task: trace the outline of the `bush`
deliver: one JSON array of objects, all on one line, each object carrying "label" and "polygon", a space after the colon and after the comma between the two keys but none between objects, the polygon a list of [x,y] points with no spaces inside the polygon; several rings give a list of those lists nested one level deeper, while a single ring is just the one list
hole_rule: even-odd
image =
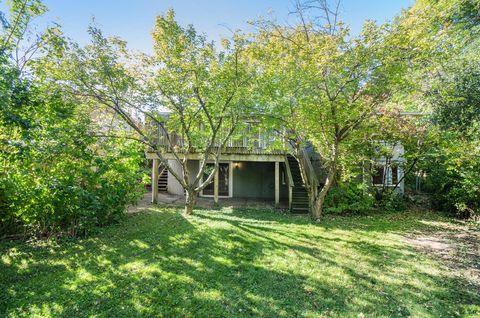
[{"label": "bush", "polygon": [[402,211],[406,209],[405,201],[403,195],[399,192],[388,189],[386,189],[381,192],[377,189],[376,198],[377,200],[375,206],[383,211],[390,212]]},{"label": "bush", "polygon": [[363,214],[371,211],[375,200],[370,190],[364,184],[356,183],[339,183],[330,190],[325,201],[325,212],[328,214]]},{"label": "bush", "polygon": [[[84,105],[67,101],[50,90],[47,95],[40,87],[20,79],[10,91],[6,90],[2,96],[11,95],[15,97],[12,101],[6,99],[0,112],[0,203],[0,236],[33,234],[48,235],[58,233],[83,234],[93,230],[95,226],[101,226],[118,220],[123,214],[128,204],[133,203],[143,193],[141,165],[144,157],[142,150],[137,144],[120,140],[99,139],[92,136],[90,132],[92,125],[90,114],[82,109]],[[8,83],[3,83],[2,89],[8,88]],[[17,93],[21,87],[22,95]]]},{"label": "bush", "polygon": [[96,166],[92,166],[90,160],[75,159],[74,164],[66,161],[70,158],[59,156],[55,162],[49,162],[48,167],[35,171],[35,164],[23,162],[18,166],[24,169],[12,169],[0,179],[0,201],[1,209],[0,220],[3,225],[0,230],[4,234],[23,233],[48,235],[61,232],[67,232],[73,235],[82,234],[92,231],[94,227],[104,225],[118,220],[123,214],[128,204],[133,204],[143,192],[143,188],[139,166],[142,159],[142,154],[136,150],[129,153],[121,152],[94,158]]},{"label": "bush", "polygon": [[427,173],[428,188],[432,195],[433,207],[438,210],[443,211],[454,216],[464,218],[478,218],[480,214],[480,141],[474,136],[470,136],[473,138],[461,138],[456,133],[448,132],[444,132],[442,142],[432,155],[430,161],[424,166]]}]

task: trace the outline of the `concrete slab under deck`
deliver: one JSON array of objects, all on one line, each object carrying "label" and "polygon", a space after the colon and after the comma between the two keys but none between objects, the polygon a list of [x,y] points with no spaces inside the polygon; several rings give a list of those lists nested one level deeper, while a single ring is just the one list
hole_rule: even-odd
[{"label": "concrete slab under deck", "polygon": [[[260,209],[275,209],[275,204],[274,200],[267,200],[247,198],[219,198],[219,207],[251,208]],[[163,192],[158,193],[158,206],[173,206],[184,207],[185,199],[183,196],[175,195]],[[151,202],[151,193],[147,192],[136,206],[131,207],[128,211],[130,213],[134,213],[154,206]],[[203,208],[211,208],[215,207],[213,198],[197,197],[197,206]],[[280,202],[280,206],[279,209],[284,210],[288,209],[288,202]]]}]

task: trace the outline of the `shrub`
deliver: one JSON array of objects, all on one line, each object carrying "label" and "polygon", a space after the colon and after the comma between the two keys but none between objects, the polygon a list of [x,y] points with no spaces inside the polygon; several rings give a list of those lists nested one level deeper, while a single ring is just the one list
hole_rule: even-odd
[{"label": "shrub", "polygon": [[371,192],[366,185],[359,183],[339,183],[329,191],[325,203],[325,212],[328,214],[364,214],[371,210],[374,204],[374,198]]},{"label": "shrub", "polygon": [[463,218],[478,218],[480,214],[480,142],[475,135],[470,138],[463,138],[452,132],[444,132],[442,142],[435,150],[430,161],[426,163],[425,168],[427,175],[428,188],[432,195],[433,206],[438,210],[443,211],[451,215]]},{"label": "shrub", "polygon": [[[136,143],[119,140],[97,139],[90,132],[93,123],[88,112],[83,110],[84,105],[67,101],[53,92],[47,92],[34,84],[20,80],[15,85],[23,90],[21,96],[7,89],[4,95],[15,95],[14,101],[4,100],[4,106],[0,111],[0,192],[0,237],[5,235],[34,234],[50,235],[56,233],[83,234],[93,230],[95,226],[104,225],[117,220],[123,215],[127,205],[133,203],[143,191],[141,165],[144,156],[141,148]],[[2,89],[8,88],[8,83],[3,82]]]},{"label": "shrub", "polygon": [[389,212],[402,211],[406,209],[405,201],[403,196],[401,193],[388,189],[386,189],[381,192],[377,189],[376,198],[376,204],[375,202],[376,207],[382,210],[382,211]]}]

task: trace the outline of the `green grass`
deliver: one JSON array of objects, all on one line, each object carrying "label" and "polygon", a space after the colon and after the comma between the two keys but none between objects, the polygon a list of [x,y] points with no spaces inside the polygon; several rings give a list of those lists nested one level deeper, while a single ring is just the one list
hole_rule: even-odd
[{"label": "green grass", "polygon": [[433,317],[480,316],[480,292],[437,259],[417,251],[403,242],[402,236],[417,231],[436,231],[445,220],[433,214],[422,214],[410,212],[371,216],[326,218],[323,223],[314,224],[306,217],[284,215],[277,212],[241,209],[197,210],[195,216],[185,218],[175,209],[156,209],[129,217],[122,223],[102,229],[99,233],[89,238],[64,240],[60,242],[0,242],[0,317],[135,317],[140,316],[195,317]]}]

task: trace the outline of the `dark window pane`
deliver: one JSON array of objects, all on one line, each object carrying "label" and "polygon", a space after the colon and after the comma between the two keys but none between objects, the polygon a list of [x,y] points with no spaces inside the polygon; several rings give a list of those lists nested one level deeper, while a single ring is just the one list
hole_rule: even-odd
[{"label": "dark window pane", "polygon": [[397,184],[398,180],[398,167],[393,167],[391,168],[392,174],[392,184],[395,185]]},{"label": "dark window pane", "polygon": [[[220,163],[219,166],[219,172],[218,170],[219,178],[219,184],[218,186],[219,196],[228,196],[229,194],[229,163]],[[212,182],[206,186],[203,190],[203,195],[214,195],[214,179],[212,179]],[[208,167],[207,171],[211,171],[213,167],[213,163],[208,163],[207,166]],[[204,180],[209,177],[207,172],[205,175],[204,173]]]},{"label": "dark window pane", "polygon": [[227,163],[220,163],[219,166],[219,186],[218,190],[219,192],[219,196],[228,196],[229,194],[229,164]]},{"label": "dark window pane", "polygon": [[384,174],[384,167],[375,167],[374,170],[373,177],[372,175],[372,180],[373,184],[383,184]]},{"label": "dark window pane", "polygon": [[[214,195],[214,180],[212,177],[212,182],[207,185],[203,190],[203,195]],[[206,167],[207,167],[206,171],[209,172],[210,172],[214,165],[210,163],[207,163]],[[203,179],[204,180],[206,180],[208,177],[209,173],[205,173]]]}]

